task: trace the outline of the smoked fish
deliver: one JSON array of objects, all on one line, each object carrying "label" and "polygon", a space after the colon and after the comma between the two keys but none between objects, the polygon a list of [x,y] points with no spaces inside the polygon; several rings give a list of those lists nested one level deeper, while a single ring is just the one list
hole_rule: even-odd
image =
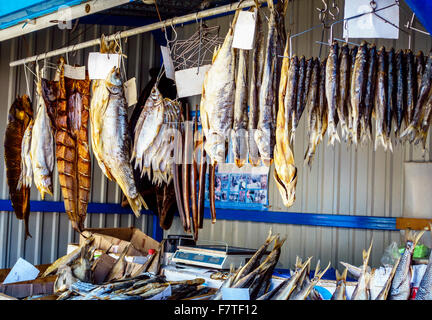
[{"label": "smoked fish", "polygon": [[381,144],[386,151],[387,149],[387,141],[385,138],[385,112],[387,104],[387,84],[386,61],[386,52],[384,47],[381,47],[378,53],[377,66],[377,79],[375,97],[375,104],[374,102],[375,111],[374,111],[376,122],[376,129],[374,150],[376,151],[378,146]]},{"label": "smoked fish", "polygon": [[361,120],[361,143],[365,145],[368,141],[372,141],[372,126],[371,122],[372,116],[372,112],[374,109],[375,87],[376,83],[377,65],[377,52],[376,47],[373,43],[369,49],[368,63],[367,80],[365,92],[364,105],[364,114]]},{"label": "smoked fish", "polygon": [[393,153],[393,149],[391,139],[391,129],[392,125],[393,115],[396,111],[396,84],[397,86],[396,79],[396,74],[395,51],[392,47],[387,53],[387,103],[385,111],[385,136],[387,148]]},{"label": "smoked fish", "polygon": [[395,60],[396,64],[396,100],[394,116],[395,116],[395,122],[396,126],[394,130],[397,141],[399,140],[399,135],[402,124],[403,119],[406,111],[406,101],[407,103],[406,96],[407,91],[406,84],[406,71],[405,67],[406,65],[405,58],[404,54],[402,50],[398,50],[396,54]]},{"label": "smoked fish", "polygon": [[347,140],[349,132],[348,127],[348,104],[350,80],[350,73],[351,65],[349,49],[348,45],[344,44],[341,48],[340,58],[339,59],[340,63],[339,72],[340,74],[339,79],[340,81],[338,97],[337,111],[341,126],[341,134],[343,139]]},{"label": "smoked fish", "polygon": [[22,149],[22,141],[25,131],[33,118],[33,113],[32,104],[28,95],[17,96],[9,110],[7,128],[6,126],[4,141],[4,154],[6,170],[6,177],[9,188],[9,193],[13,209],[17,218],[24,221],[25,229],[25,240],[30,236],[28,224],[30,211],[30,188],[23,185],[19,190],[17,187],[21,175]]}]

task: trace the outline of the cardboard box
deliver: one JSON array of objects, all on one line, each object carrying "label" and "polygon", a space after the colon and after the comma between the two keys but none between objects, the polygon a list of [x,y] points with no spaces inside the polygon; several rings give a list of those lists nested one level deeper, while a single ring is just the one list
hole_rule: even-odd
[{"label": "cardboard box", "polygon": [[7,284],[0,284],[0,293],[17,298],[23,298],[34,295],[39,295],[54,294],[54,283],[58,275],[56,275],[43,278],[38,278],[34,280],[29,281],[25,281]]},{"label": "cardboard box", "polygon": [[[104,251],[108,250],[111,246],[109,253],[120,254],[130,242],[131,246],[127,252],[126,256],[146,256],[149,249],[157,250],[159,246],[159,242],[146,235],[140,230],[133,227],[127,228],[90,228],[84,230],[91,232],[95,238],[95,239],[92,245],[98,249]],[[85,239],[81,234],[80,239],[80,245]]]}]

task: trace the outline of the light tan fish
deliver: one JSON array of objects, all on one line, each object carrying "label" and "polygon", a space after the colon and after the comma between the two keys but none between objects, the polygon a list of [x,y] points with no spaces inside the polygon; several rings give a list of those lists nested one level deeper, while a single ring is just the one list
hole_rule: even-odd
[{"label": "light tan fish", "polygon": [[[274,159],[275,163],[274,176],[277,186],[282,198],[284,205],[288,207],[292,206],[295,201],[295,191],[297,180],[297,169],[295,165],[294,155],[290,141],[290,123],[291,123],[286,103],[286,96],[292,94],[293,79],[295,78],[295,70],[290,67],[290,62],[289,58],[283,58],[280,83],[279,86],[279,105],[276,124],[276,144],[274,150]],[[284,52],[284,56],[288,56],[289,48],[289,41],[287,41]],[[292,103],[292,107],[296,106]]]},{"label": "light tan fish", "polygon": [[334,146],[335,139],[339,142],[341,141],[337,132],[337,124],[336,120],[337,114],[339,95],[339,51],[338,42],[334,41],[330,48],[330,50],[326,65],[325,80],[325,90],[328,108],[328,119],[327,131],[329,139],[328,140],[328,145]]},{"label": "light tan fish", "polygon": [[42,87],[41,83],[42,79],[39,75],[39,69],[37,66],[37,74],[39,77],[37,84],[37,90],[36,90],[38,102],[38,107],[33,130],[33,136],[38,138],[32,139],[30,153],[32,163],[33,175],[35,184],[41,195],[41,199],[44,200],[46,194],[53,195],[53,187],[52,176],[54,168],[54,138],[53,125],[48,115],[46,105],[42,95]]},{"label": "light tan fish", "polygon": [[358,281],[357,285],[354,291],[351,296],[351,300],[368,300],[370,299],[369,288],[368,290],[370,280],[371,278],[371,273],[367,272],[367,268],[373,242],[371,240],[371,244],[368,250],[368,251],[363,250],[363,264],[361,268],[361,272]]},{"label": "light tan fish", "polygon": [[126,196],[132,209],[137,217],[140,216],[140,211],[143,205],[147,210],[148,207],[141,195],[137,192],[132,169],[130,162],[130,138],[128,132],[127,104],[124,95],[122,83],[119,70],[114,67],[107,76],[104,82],[95,82],[93,88],[93,94],[91,102],[90,115],[90,121],[92,129],[91,139],[92,143],[93,151],[100,167],[106,176],[111,180],[115,180],[119,185],[123,192]]},{"label": "light tan fish", "polygon": [[342,274],[339,274],[338,270],[336,270],[336,279],[337,283],[336,284],[336,288],[331,298],[331,300],[346,300],[346,278],[348,269],[346,267]]},{"label": "light tan fish", "polygon": [[229,30],[221,47],[215,51],[212,61],[212,65],[205,75],[203,83],[203,87],[200,105],[200,112],[203,130],[205,137],[205,149],[208,156],[210,157],[212,164],[225,162],[226,150],[225,144],[229,135],[229,131],[232,127],[233,122],[235,83],[235,54],[232,47],[234,28],[239,12],[240,11],[236,11],[233,21]]},{"label": "light tan fish", "polygon": [[21,151],[21,172],[19,180],[17,187],[17,190],[20,190],[23,186],[26,188],[31,188],[32,182],[32,178],[33,174],[30,154],[30,150],[32,138],[32,133],[33,129],[34,121],[35,120],[31,119],[25,131],[24,130],[24,135],[22,140]]}]

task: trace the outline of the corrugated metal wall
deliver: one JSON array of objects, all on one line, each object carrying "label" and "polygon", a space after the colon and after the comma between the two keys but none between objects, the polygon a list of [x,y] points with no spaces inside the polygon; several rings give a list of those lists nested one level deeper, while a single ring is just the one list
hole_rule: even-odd
[{"label": "corrugated metal wall", "polygon": [[[318,147],[311,171],[303,167],[302,161],[306,146],[305,117],[302,117],[296,136],[295,155],[298,168],[297,201],[288,211],[283,205],[272,176],[270,176],[269,191],[271,210],[316,213],[398,217],[402,215],[403,183],[403,161],[429,161],[432,156],[429,150],[424,159],[419,147],[395,145],[393,154],[385,153],[380,149],[375,152],[371,147],[355,149],[349,148],[343,143],[332,148],[326,146],[328,138]],[[288,268],[293,266],[296,255],[303,257],[314,256],[314,261],[321,259],[322,264],[331,261],[333,267],[339,268],[338,261],[346,261],[357,265],[361,264],[361,252],[374,238],[374,246],[370,264],[378,266],[384,249],[393,241],[400,242],[400,232],[363,230],[231,221],[218,221],[214,226],[207,219],[200,234],[201,239],[223,240],[231,245],[255,248],[262,244],[269,228],[287,237],[278,268]],[[48,263],[65,253],[68,243],[78,240],[69,223],[66,214],[52,213],[32,213],[30,219],[30,231],[34,237],[24,242],[23,222],[17,220],[13,213],[0,212],[0,268],[11,266],[20,256],[35,264]],[[7,111],[15,95],[25,93],[26,89],[23,68],[9,69],[9,61],[61,47],[68,39],[68,33],[52,28],[22,38],[0,43],[0,100],[3,104],[0,120],[0,136],[4,137],[4,130],[7,119]],[[128,56],[127,63],[128,77],[136,76],[139,89],[147,83],[149,66],[158,65],[159,53],[149,33],[130,38],[124,49]],[[323,6],[320,0],[295,0],[286,17],[287,27],[295,34],[319,23],[316,8]],[[144,217],[136,220],[133,215],[115,215],[89,214],[85,226],[97,227],[124,226],[134,225],[150,234],[152,217]],[[103,176],[97,164],[93,162],[92,202],[120,202],[120,191],[116,184],[108,181]],[[293,40],[293,52],[298,55],[319,56],[320,47],[315,41],[321,40],[321,31],[319,28]],[[95,27],[88,30],[79,38],[83,41],[97,37],[102,33],[110,34],[116,31],[116,27]],[[413,42],[413,49],[427,52],[431,46],[431,39],[416,32]],[[408,37],[402,33],[399,40],[376,40],[378,46],[408,48]],[[208,26],[221,25],[220,35],[225,36],[231,16],[207,20]],[[195,32],[197,24],[176,28],[178,39],[185,39]],[[99,48],[89,48],[77,53],[77,57],[69,56],[70,63],[85,63],[88,53]],[[2,160],[0,164],[1,195],[3,199],[8,199],[8,190],[4,176],[4,165]],[[183,234],[179,219],[175,218],[172,228],[164,234]],[[56,176],[56,187],[53,200],[61,201],[61,194]],[[32,200],[40,199],[37,190],[32,188]],[[335,27],[335,35],[341,38],[342,26]],[[199,104],[199,96],[189,100],[192,106]],[[401,11],[401,25],[409,16]],[[343,13],[343,1],[339,1],[341,18]],[[400,2],[404,11],[410,12],[405,3]],[[326,55],[328,48],[323,46],[322,56]],[[3,157],[3,148],[0,148],[0,157]],[[430,138],[428,144],[430,150]]]},{"label": "corrugated metal wall", "polygon": [[[303,166],[303,158],[307,145],[307,134],[305,128],[305,116],[303,116],[297,129],[294,151],[295,159],[298,170],[298,179],[295,204],[288,210],[283,204],[272,175],[269,182],[269,193],[271,210],[310,213],[400,217],[403,209],[403,161],[429,161],[432,156],[431,152],[430,137],[427,143],[428,151],[423,159],[420,146],[396,145],[393,154],[384,152],[381,148],[374,152],[372,147],[349,148],[345,143],[336,144],[334,148],[327,146],[327,137],[318,147],[311,170]],[[362,264],[362,250],[368,247],[372,238],[374,242],[370,264],[378,267],[385,248],[393,241],[399,242],[403,239],[400,232],[306,226],[243,222],[219,221],[214,225],[207,219],[200,234],[201,239],[223,240],[231,245],[255,248],[263,243],[270,228],[288,238],[283,247],[278,267],[283,268],[293,267],[297,255],[304,258],[313,255],[313,263],[320,259],[322,265],[331,261],[333,267],[341,269],[340,260],[358,265]],[[317,8],[322,8],[322,2],[318,0],[295,0],[286,17],[286,25],[293,35],[319,24]],[[293,39],[293,54],[318,57],[320,52],[320,45],[314,41],[321,41],[321,27]],[[400,31],[400,40],[370,40],[379,46],[383,45],[387,48],[404,49],[408,48],[408,36]],[[415,32],[411,48],[427,53],[431,47],[431,38]],[[221,25],[221,35],[225,36],[232,16],[215,19],[207,22],[208,26]],[[401,0],[400,25],[404,25],[411,14],[410,9]],[[179,30],[179,38],[188,38],[196,29],[196,25],[191,25]],[[183,234],[180,220],[176,218],[176,227],[169,230],[170,234]],[[334,37],[342,38],[342,24],[337,24],[334,30]],[[340,8],[339,20],[343,18],[344,1],[338,1]],[[321,58],[328,54],[328,47],[323,45]],[[195,105],[199,100],[194,98],[190,104]],[[424,234],[423,239],[431,238],[429,234]],[[358,43],[361,39],[349,39]],[[325,42],[328,38],[328,32],[324,37]]]},{"label": "corrugated metal wall", "polygon": [[[39,212],[31,213],[29,225],[32,238],[24,241],[24,226],[22,221],[17,220],[13,212],[0,212],[0,268],[11,267],[20,256],[34,264],[40,264],[49,263],[66,253],[68,243],[79,242],[77,233],[73,230],[66,214],[62,213],[47,213]],[[2,143],[0,150],[0,159],[4,158],[3,140],[7,121],[8,110],[16,95],[26,93],[27,89],[23,67],[9,68],[9,62],[18,59],[43,53],[66,45],[69,40],[71,44],[96,38],[103,34],[112,34],[122,29],[122,27],[82,25],[72,33],[68,30],[64,30],[54,27],[15,39],[0,43],[0,100],[2,105],[0,115],[0,135]],[[151,32],[128,39],[123,48],[127,55],[125,66],[127,70],[127,78],[136,76],[138,95],[150,79],[148,69],[160,65],[160,53],[159,48],[155,43]],[[132,214],[88,214],[85,223],[85,227],[125,227],[134,226],[151,235],[153,217],[146,215],[137,218]],[[92,166],[92,186],[90,202],[105,203],[119,203],[121,199],[121,190],[115,182],[107,181],[93,157]],[[69,63],[82,65],[87,64],[88,53],[92,51],[99,51],[99,46],[68,54]],[[4,160],[0,164],[1,198],[8,199],[8,189],[5,177]],[[54,197],[47,196],[46,201],[63,201],[56,172],[54,182]],[[40,195],[33,183],[31,191],[31,200],[41,200]],[[30,92],[35,102],[34,93],[34,87],[30,84]],[[49,60],[56,64],[58,56]],[[29,80],[32,85],[34,77],[30,75]]]}]

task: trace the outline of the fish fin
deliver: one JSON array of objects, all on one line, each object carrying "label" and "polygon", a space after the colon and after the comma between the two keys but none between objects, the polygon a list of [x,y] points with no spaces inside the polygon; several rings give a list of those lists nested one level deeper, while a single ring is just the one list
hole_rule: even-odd
[{"label": "fish fin", "polygon": [[400,139],[402,139],[406,136],[412,136],[416,134],[417,132],[417,130],[413,124],[410,124],[399,136]]},{"label": "fish fin", "polygon": [[374,150],[376,151],[380,143],[386,151],[387,148],[387,145],[385,140],[383,134],[378,134],[375,139]]},{"label": "fish fin", "polygon": [[387,138],[387,142],[386,144],[388,149],[392,152],[393,152],[393,148],[392,143],[390,137]]},{"label": "fish fin", "polygon": [[267,0],[267,4],[269,9],[273,10],[274,8],[274,4],[272,0]]},{"label": "fish fin", "polygon": [[349,268],[345,268],[341,275],[340,274],[340,279],[338,280],[341,280],[345,282],[346,280],[348,269]]}]

